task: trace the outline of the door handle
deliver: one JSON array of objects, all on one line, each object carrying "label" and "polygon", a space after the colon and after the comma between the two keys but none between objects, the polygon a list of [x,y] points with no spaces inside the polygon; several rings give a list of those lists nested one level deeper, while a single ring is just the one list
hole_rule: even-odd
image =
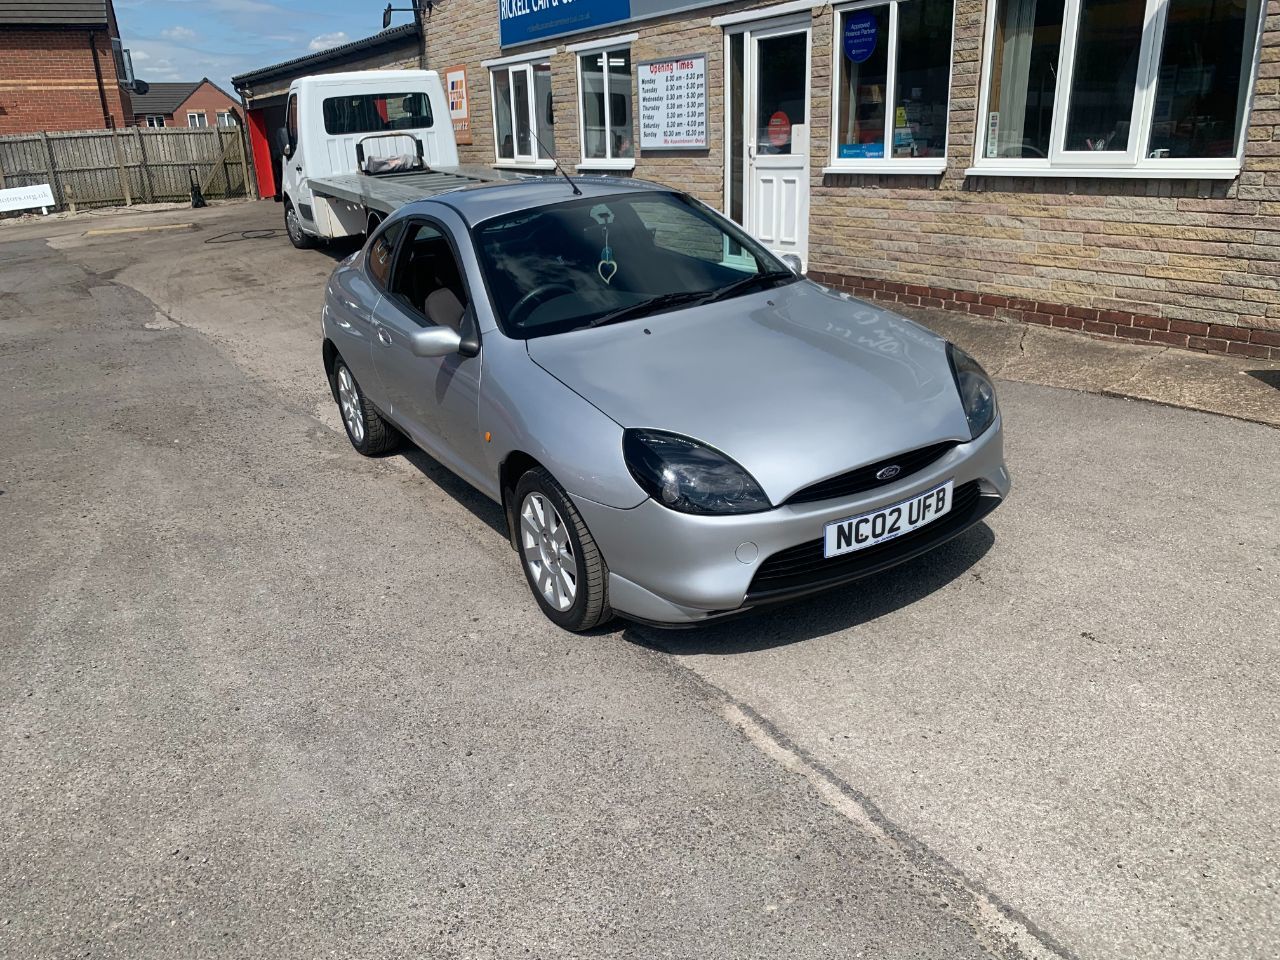
[{"label": "door handle", "polygon": [[302,167],[301,165],[295,165],[295,171],[300,172],[301,172],[303,168]]},{"label": "door handle", "polygon": [[379,326],[377,329],[377,335],[378,339],[383,345],[390,346],[394,342],[391,336],[384,327]]}]

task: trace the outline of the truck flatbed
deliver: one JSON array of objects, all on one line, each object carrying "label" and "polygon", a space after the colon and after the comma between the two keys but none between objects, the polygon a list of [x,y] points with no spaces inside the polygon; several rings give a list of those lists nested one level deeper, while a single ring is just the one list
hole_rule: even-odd
[{"label": "truck flatbed", "polygon": [[310,188],[316,194],[354,204],[388,215],[407,203],[477,183],[517,178],[491,170],[454,167],[450,168],[434,168],[420,172],[383,175],[349,174],[308,180]]}]

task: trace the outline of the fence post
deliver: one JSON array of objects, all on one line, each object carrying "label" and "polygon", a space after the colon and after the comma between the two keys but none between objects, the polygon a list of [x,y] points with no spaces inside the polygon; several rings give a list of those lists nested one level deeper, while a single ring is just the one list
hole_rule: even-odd
[{"label": "fence post", "polygon": [[6,177],[5,172],[3,166],[0,166],[0,189],[5,189],[6,183]]},{"label": "fence post", "polygon": [[123,152],[116,129],[112,129],[111,134],[119,179],[126,206],[132,206],[132,197],[130,181],[125,168]]},{"label": "fence post", "polygon": [[139,127],[134,127],[134,133],[138,147],[141,176],[146,202],[154,203],[154,192],[145,149],[145,139]]},{"label": "fence post", "polygon": [[[246,147],[247,128],[237,124],[237,140],[242,178],[242,185],[245,199],[257,197],[256,182],[251,193],[248,154]],[[2,171],[0,171],[0,178],[2,178]]]},{"label": "fence post", "polygon": [[47,132],[42,131],[39,135],[41,139],[44,151],[47,177],[57,205],[64,205],[62,185],[57,182],[54,156]]}]

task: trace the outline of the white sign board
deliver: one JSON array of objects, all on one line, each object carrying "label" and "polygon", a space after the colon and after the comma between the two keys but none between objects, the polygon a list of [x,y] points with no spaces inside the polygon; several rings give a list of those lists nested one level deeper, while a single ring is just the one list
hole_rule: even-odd
[{"label": "white sign board", "polygon": [[640,127],[640,146],[642,150],[675,150],[707,148],[707,74],[705,53],[690,56],[645,62],[637,65]]},{"label": "white sign board", "polygon": [[36,185],[4,189],[0,189],[0,212],[5,212],[38,207],[43,208],[56,206],[55,201],[50,185],[46,184]]}]

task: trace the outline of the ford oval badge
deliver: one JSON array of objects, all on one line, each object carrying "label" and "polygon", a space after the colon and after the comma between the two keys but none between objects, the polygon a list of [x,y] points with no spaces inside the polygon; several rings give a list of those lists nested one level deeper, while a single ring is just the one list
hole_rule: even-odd
[{"label": "ford oval badge", "polygon": [[900,465],[889,465],[879,470],[875,475],[877,480],[886,481],[890,480],[898,476],[901,471]]}]

